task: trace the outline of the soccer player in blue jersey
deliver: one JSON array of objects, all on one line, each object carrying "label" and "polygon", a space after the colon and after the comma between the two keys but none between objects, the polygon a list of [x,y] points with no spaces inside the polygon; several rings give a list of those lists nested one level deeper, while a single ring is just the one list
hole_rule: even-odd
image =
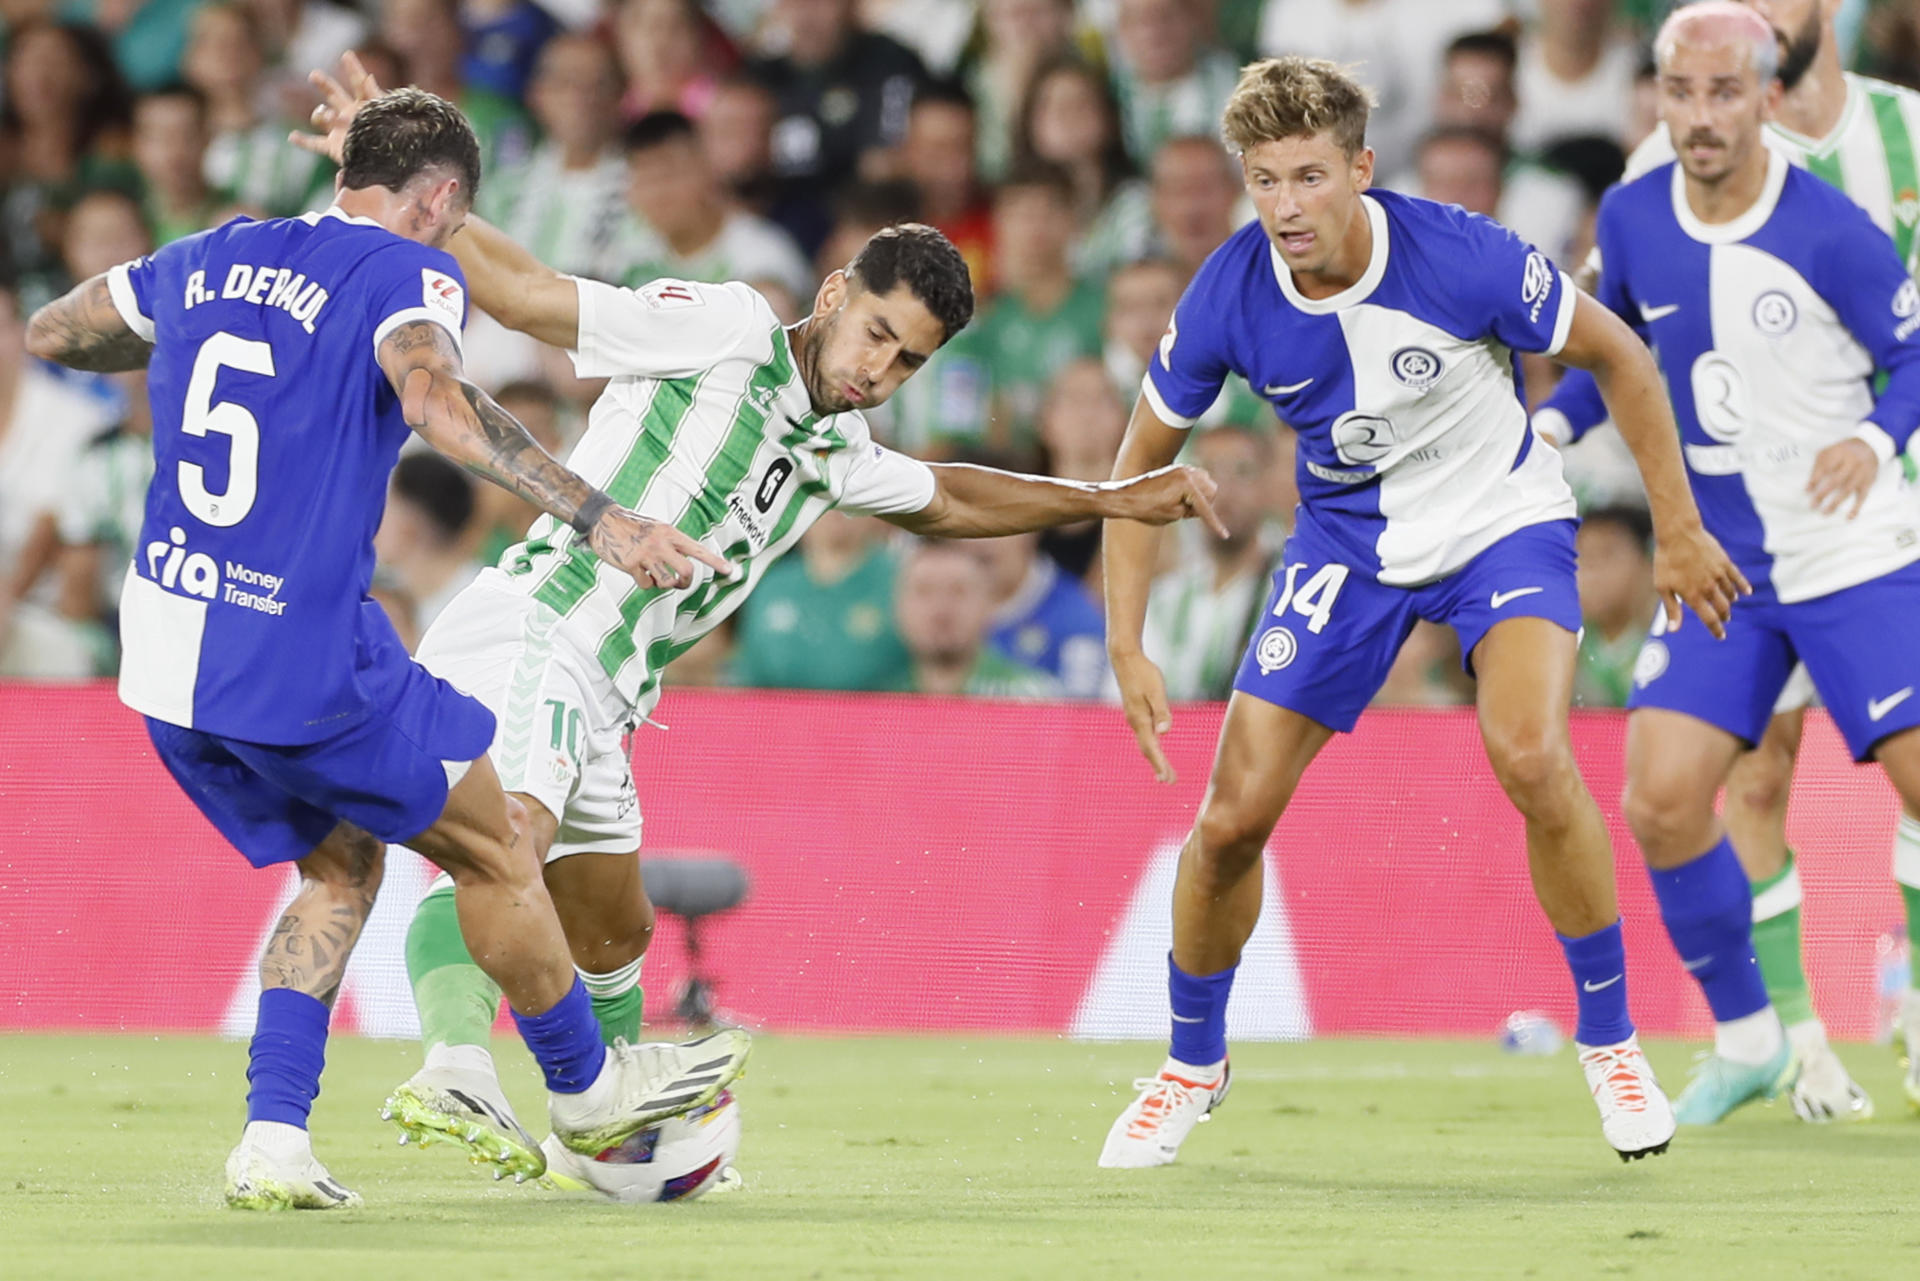
[{"label": "soccer player in blue jersey", "polygon": [[1892,241],[1851,198],[1764,144],[1763,129],[1780,102],[1775,31],[1749,7],[1719,0],[1677,10],[1656,41],[1661,109],[1678,158],[1608,193],[1597,219],[1601,301],[1641,329],[1667,373],[1694,493],[1705,519],[1756,589],[1717,644],[1671,615],[1658,622],[1636,665],[1627,754],[1626,816],[1645,854],[1669,933],[1686,967],[1701,985],[1716,1020],[1715,1046],[1675,1105],[1681,1123],[1711,1124],[1742,1103],[1790,1087],[1798,1060],[1754,963],[1751,891],[1713,803],[1741,751],[1759,740],[1794,663],[1804,664],[1856,760],[1879,762],[1911,813],[1920,800],[1920,653],[1883,637],[1906,635],[1920,613],[1920,517],[1896,461],[1920,422],[1920,295]]},{"label": "soccer player in blue jersey", "polygon": [[[239,219],[91,279],[32,317],[28,346],[37,356],[96,371],[147,367],[156,463],[139,548],[121,599],[121,699],[145,717],[157,754],[208,819],[256,867],[295,862],[301,885],[266,946],[249,1068],[248,1123],[226,1166],[226,1198],[235,1207],[333,1209],[359,1203],[314,1158],[306,1126],[322,1068],[330,1007],[380,882],[385,842],[406,842],[452,875],[468,949],[505,992],[525,1039],[546,1074],[554,1130],[564,1143],[588,1153],[712,1098],[743,1066],[748,1040],[736,1032],[688,1046],[605,1047],[528,839],[526,811],[506,797],[486,753],[496,725],[486,708],[413,663],[368,591],[388,477],[410,427],[444,453],[572,526],[601,559],[650,586],[678,587],[731,566],[677,529],[630,513],[545,454],[514,419],[464,377],[459,349],[466,295],[458,264],[441,248],[463,223],[479,182],[479,146],[464,116],[436,96],[405,89],[366,106],[347,137],[336,205],[324,214],[261,222]],[[545,1168],[526,1135],[513,1152],[481,1146],[474,1153],[523,1178]]]},{"label": "soccer player in blue jersey", "polygon": [[[1310,762],[1335,733],[1352,729],[1418,617],[1453,625],[1478,684],[1478,713],[1491,766],[1524,820],[1530,868],[1540,903],[1563,943],[1578,999],[1580,1059],[1608,1141],[1624,1160],[1664,1150],[1675,1130],[1671,1110],[1639,1048],[1630,1018],[1609,837],[1573,762],[1567,722],[1581,617],[1575,580],[1575,506],[1554,451],[1535,444],[1516,386],[1515,351],[1537,351],[1595,371],[1645,478],[1660,544],[1655,582],[1674,617],[1685,600],[1717,634],[1745,582],[1699,519],[1679,457],[1674,423],[1651,358],[1627,326],[1577,289],[1541,254],[1495,223],[1436,203],[1369,190],[1373,158],[1364,140],[1371,94],[1331,62],[1287,57],[1247,67],[1223,119],[1260,219],[1233,235],[1198,271],[1152,361],[1114,474],[1126,477],[1171,460],[1230,372],[1241,374],[1298,432],[1300,506],[1285,558],[1236,680],[1204,804],[1182,854],[1173,897],[1172,1054],[1113,1125],[1099,1163],[1124,1168],[1165,1164],[1228,1088],[1225,1013],[1235,966],[1260,910],[1262,850]],[[1139,648],[1156,535],[1139,525],[1109,521],[1106,536],[1109,647],[1128,719],[1161,779],[1173,776],[1158,741],[1171,724],[1162,676]]]}]

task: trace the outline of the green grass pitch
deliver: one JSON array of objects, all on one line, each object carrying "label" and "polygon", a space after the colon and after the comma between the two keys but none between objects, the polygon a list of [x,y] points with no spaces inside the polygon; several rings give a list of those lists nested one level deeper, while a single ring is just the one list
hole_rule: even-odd
[{"label": "green grass pitch", "polygon": [[[321,1158],[369,1203],[357,1213],[247,1215],[219,1203],[220,1165],[240,1126],[245,1047],[199,1039],[0,1036],[0,1278],[513,1279],[1007,1278],[1454,1277],[1898,1278],[1920,1276],[1920,1124],[1903,1105],[1890,1053],[1879,1047],[1844,1047],[1845,1057],[1880,1105],[1880,1119],[1854,1126],[1804,1127],[1784,1104],[1747,1109],[1714,1132],[1684,1132],[1668,1155],[1624,1167],[1603,1144],[1569,1049],[1549,1060],[1504,1057],[1490,1042],[1334,1041],[1237,1049],[1235,1094],[1173,1169],[1101,1172],[1093,1164],[1107,1126],[1159,1049],[1006,1039],[762,1039],[742,1090],[746,1190],[686,1205],[625,1208],[489,1182],[447,1149],[402,1149],[375,1113],[386,1090],[414,1068],[412,1045],[337,1040],[314,1120]],[[502,1063],[524,1118],[542,1115],[535,1075],[522,1049],[502,1045]],[[1683,1081],[1688,1047],[1657,1045],[1652,1057],[1671,1090]]]}]

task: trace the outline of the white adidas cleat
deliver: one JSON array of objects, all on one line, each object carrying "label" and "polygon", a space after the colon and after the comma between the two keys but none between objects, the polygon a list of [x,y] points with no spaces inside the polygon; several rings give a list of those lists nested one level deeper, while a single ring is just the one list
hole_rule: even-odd
[{"label": "white adidas cleat", "polygon": [[481,1047],[436,1045],[429,1053],[426,1066],[393,1091],[380,1114],[402,1130],[401,1143],[412,1142],[423,1148],[440,1141],[464,1146],[473,1165],[491,1167],[496,1180],[512,1176],[517,1183],[542,1175],[546,1166],[538,1144],[518,1120],[501,1087],[489,1054]]},{"label": "white adidas cleat", "polygon": [[257,1210],[327,1210],[355,1208],[363,1204],[360,1195],[340,1185],[313,1156],[306,1132],[288,1124],[255,1121],[247,1125],[240,1143],[229,1155],[225,1169],[225,1201],[231,1208]]},{"label": "white adidas cleat", "polygon": [[650,1042],[632,1046],[621,1039],[610,1048],[600,1077],[582,1094],[550,1094],[549,1111],[553,1134],[571,1151],[591,1156],[604,1151],[642,1129],[710,1102],[744,1071],[752,1040],[743,1030],[729,1028],[687,1043]]},{"label": "white adidas cleat", "polygon": [[1800,1074],[1791,1091],[1790,1099],[1794,1112],[1804,1121],[1812,1123],[1871,1119],[1874,1113],[1872,1100],[1854,1080],[1828,1042],[1823,1025],[1815,1018],[1787,1028],[1787,1035],[1801,1064]]},{"label": "white adidas cleat", "polygon": [[1227,1061],[1200,1069],[1169,1057],[1157,1076],[1133,1081],[1139,1096],[1116,1118],[1097,1161],[1101,1168],[1148,1168],[1172,1163],[1188,1135],[1225,1099],[1230,1087],[1230,1070]]},{"label": "white adidas cleat", "polygon": [[1624,1162],[1664,1153],[1678,1129],[1673,1109],[1634,1036],[1615,1044],[1600,1046],[1576,1045],[1586,1082],[1599,1110],[1604,1137]]}]

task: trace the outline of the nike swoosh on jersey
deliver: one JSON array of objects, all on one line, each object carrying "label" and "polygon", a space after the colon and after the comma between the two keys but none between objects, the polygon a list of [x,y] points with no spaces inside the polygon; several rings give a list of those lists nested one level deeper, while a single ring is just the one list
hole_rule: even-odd
[{"label": "nike swoosh on jersey", "polygon": [[1491,598],[1491,605],[1493,609],[1498,609],[1515,599],[1529,595],[1544,592],[1544,587],[1533,586],[1502,592],[1495,592]]},{"label": "nike swoosh on jersey", "polygon": [[1268,385],[1263,388],[1264,394],[1271,397],[1289,395],[1299,391],[1310,385],[1315,379],[1309,378],[1298,383],[1287,385]]},{"label": "nike swoosh on jersey", "polygon": [[1878,722],[1896,707],[1910,698],[1914,692],[1914,686],[1908,686],[1884,698],[1869,701],[1867,707],[1871,721]]},{"label": "nike swoosh on jersey", "polygon": [[1690,960],[1682,959],[1683,968],[1690,973],[1694,972],[1711,963],[1714,958],[1713,953],[1706,956]]},{"label": "nike swoosh on jersey", "polygon": [[1584,981],[1582,985],[1584,992],[1591,993],[1601,991],[1619,982],[1624,978],[1624,974],[1619,974],[1599,983],[1594,983],[1590,981]]},{"label": "nike swoosh on jersey", "polygon": [[1643,323],[1650,324],[1675,313],[1681,308],[1678,304],[1651,306],[1642,302],[1639,307]]}]

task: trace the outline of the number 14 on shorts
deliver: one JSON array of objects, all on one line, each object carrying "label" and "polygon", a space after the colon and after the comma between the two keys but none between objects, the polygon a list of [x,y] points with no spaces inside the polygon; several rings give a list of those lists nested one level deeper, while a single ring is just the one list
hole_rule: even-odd
[{"label": "number 14 on shorts", "polygon": [[1350,573],[1349,567],[1342,564],[1326,564],[1301,583],[1301,576],[1311,567],[1302,563],[1287,565],[1282,589],[1271,612],[1274,617],[1283,618],[1289,610],[1307,619],[1307,631],[1318,635],[1328,623],[1334,604]]}]

